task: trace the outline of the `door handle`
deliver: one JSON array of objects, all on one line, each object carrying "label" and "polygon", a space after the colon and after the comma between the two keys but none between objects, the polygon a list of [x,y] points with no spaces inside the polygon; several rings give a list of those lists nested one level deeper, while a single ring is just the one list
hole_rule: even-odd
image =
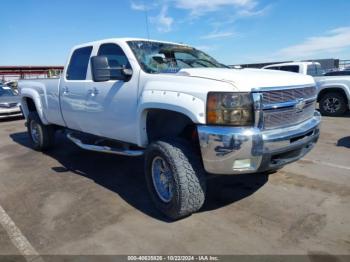
[{"label": "door handle", "polygon": [[94,87],[93,89],[88,90],[88,91],[91,96],[95,96],[99,93],[98,89]]},{"label": "door handle", "polygon": [[66,95],[70,92],[69,91],[68,87],[63,87],[63,94]]}]

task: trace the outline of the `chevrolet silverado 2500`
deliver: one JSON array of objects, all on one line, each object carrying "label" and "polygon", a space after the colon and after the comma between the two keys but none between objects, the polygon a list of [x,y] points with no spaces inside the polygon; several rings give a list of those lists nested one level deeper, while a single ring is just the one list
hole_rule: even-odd
[{"label": "chevrolet silverado 2500", "polygon": [[55,130],[63,129],[70,140],[83,149],[129,156],[145,156],[145,170],[146,180],[153,202],[164,214],[173,219],[184,217],[200,209],[205,199],[206,173],[231,175],[275,170],[302,157],[312,149],[319,136],[320,114],[315,110],[316,94],[315,82],[312,77],[285,72],[251,69],[230,69],[201,51],[186,45],[138,39],[117,38],[93,42],[73,47],[63,73],[60,79],[26,80],[19,82],[22,105],[30,138],[36,150],[45,150],[54,145]]}]

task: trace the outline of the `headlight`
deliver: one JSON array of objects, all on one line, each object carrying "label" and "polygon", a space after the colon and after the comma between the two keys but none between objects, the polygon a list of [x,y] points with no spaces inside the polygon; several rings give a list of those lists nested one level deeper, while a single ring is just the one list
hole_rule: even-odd
[{"label": "headlight", "polygon": [[251,94],[247,93],[236,93],[214,92],[209,92],[207,100],[207,124],[223,125],[242,126],[246,126],[253,125],[253,103],[252,99]]}]

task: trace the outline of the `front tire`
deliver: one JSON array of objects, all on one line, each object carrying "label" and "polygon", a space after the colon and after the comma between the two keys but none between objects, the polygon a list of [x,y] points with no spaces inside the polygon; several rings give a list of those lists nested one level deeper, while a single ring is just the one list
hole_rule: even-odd
[{"label": "front tire", "polygon": [[174,220],[187,216],[199,210],[202,206],[205,199],[206,181],[204,172],[199,159],[191,148],[192,145],[183,140],[176,140],[158,141],[151,144],[147,150],[145,158],[146,181],[152,199],[157,208],[168,217]]},{"label": "front tire", "polygon": [[54,129],[53,127],[49,125],[45,125],[41,122],[40,118],[36,112],[30,112],[27,119],[27,128],[29,136],[33,144],[34,149],[40,151],[44,151],[50,148],[54,145],[55,133]]},{"label": "front tire", "polygon": [[346,99],[342,94],[335,92],[330,92],[332,93],[327,93],[321,97],[319,104],[319,108],[322,115],[327,116],[340,116],[344,114],[347,110],[347,103]]}]

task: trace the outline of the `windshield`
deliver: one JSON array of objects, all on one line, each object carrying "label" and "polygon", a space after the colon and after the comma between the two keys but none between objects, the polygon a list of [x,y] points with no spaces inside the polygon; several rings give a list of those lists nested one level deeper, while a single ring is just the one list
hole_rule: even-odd
[{"label": "windshield", "polygon": [[12,90],[8,87],[4,86],[0,86],[0,97],[3,96],[13,96],[15,95]]},{"label": "windshield", "polygon": [[229,67],[219,63],[211,57],[203,52],[191,47],[180,45],[156,42],[142,41],[129,41],[128,43],[143,70],[148,73],[176,73],[183,68],[198,68],[200,67],[225,68]]}]

